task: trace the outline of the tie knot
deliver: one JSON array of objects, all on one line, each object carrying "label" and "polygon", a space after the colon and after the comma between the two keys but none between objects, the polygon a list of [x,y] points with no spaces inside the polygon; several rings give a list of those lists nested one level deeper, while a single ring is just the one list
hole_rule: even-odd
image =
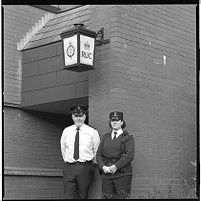
[{"label": "tie knot", "polygon": [[80,129],[80,127],[77,127],[76,130],[79,131]]},{"label": "tie knot", "polygon": [[117,132],[115,130],[113,139],[116,139]]}]

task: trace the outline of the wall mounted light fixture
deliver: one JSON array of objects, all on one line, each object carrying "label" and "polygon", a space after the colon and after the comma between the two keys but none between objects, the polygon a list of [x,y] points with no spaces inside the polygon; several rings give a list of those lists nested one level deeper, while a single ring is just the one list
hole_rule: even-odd
[{"label": "wall mounted light fixture", "polygon": [[64,56],[64,65],[65,69],[71,70],[79,72],[90,70],[94,69],[95,46],[99,46],[103,44],[109,43],[110,41],[109,39],[105,40],[104,37],[104,28],[101,28],[99,31],[95,32],[88,29],[81,23],[77,24],[74,24],[74,26],[72,29],[62,32],[60,35],[62,39],[62,43]]}]

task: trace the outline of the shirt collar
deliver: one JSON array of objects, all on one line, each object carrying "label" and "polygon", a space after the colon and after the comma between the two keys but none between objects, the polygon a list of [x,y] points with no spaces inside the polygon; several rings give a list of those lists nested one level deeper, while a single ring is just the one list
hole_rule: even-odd
[{"label": "shirt collar", "polygon": [[117,136],[123,133],[123,130],[121,129],[117,130],[118,131],[114,130],[112,132],[113,135],[115,131],[117,132]]},{"label": "shirt collar", "polygon": [[[80,130],[85,127],[85,123],[84,122],[80,128]],[[75,124],[74,127],[76,131],[77,126]]]}]

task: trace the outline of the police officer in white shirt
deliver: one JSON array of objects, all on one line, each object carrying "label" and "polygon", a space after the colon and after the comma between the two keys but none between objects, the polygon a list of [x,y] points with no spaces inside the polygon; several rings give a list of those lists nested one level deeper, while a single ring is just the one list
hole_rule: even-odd
[{"label": "police officer in white shirt", "polygon": [[63,171],[64,187],[64,192],[65,198],[70,199],[88,199],[88,191],[91,183],[93,179],[94,171],[94,163],[96,163],[96,153],[100,142],[100,138],[98,132],[93,128],[89,126],[84,123],[86,118],[87,108],[84,106],[78,106],[80,105],[71,107],[72,118],[75,124],[65,128],[62,134],[60,142],[61,144],[61,150],[63,159],[65,163]]}]

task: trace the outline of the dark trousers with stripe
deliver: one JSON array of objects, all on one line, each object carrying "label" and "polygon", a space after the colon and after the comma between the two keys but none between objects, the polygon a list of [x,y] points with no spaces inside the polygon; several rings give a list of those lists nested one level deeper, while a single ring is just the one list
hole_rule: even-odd
[{"label": "dark trousers with stripe", "polygon": [[131,183],[132,175],[124,175],[126,176],[115,177],[117,178],[104,177],[103,175],[102,180],[102,198],[105,199],[125,199],[130,197],[131,187]]},{"label": "dark trousers with stripe", "polygon": [[66,163],[64,164],[63,173],[64,191],[64,195],[66,199],[87,199],[88,197],[88,192],[93,179],[94,173],[94,166],[92,162],[87,162],[83,163],[80,162],[76,163]]}]

